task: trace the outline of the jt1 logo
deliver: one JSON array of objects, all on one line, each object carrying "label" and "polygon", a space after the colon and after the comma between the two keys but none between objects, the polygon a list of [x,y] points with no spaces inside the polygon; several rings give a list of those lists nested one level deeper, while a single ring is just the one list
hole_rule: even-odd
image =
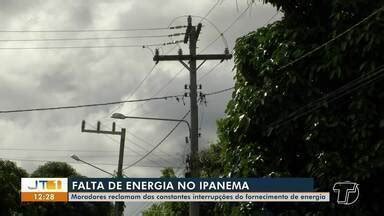
[{"label": "jt1 logo", "polygon": [[358,200],[359,195],[359,191],[358,184],[353,182],[347,181],[343,181],[345,182],[339,182],[335,183],[333,187],[333,191],[337,193],[337,203],[340,204],[346,205],[350,205],[354,203]]},{"label": "jt1 logo", "polygon": [[34,185],[32,186],[28,186],[28,189],[34,190],[40,188],[44,190],[60,190],[62,187],[62,181],[60,180],[36,180]]}]

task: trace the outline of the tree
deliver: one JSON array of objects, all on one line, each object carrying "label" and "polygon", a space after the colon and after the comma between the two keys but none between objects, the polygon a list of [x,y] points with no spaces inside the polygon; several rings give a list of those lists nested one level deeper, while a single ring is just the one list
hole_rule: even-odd
[{"label": "tree", "polygon": [[[78,202],[73,203],[33,203],[29,204],[28,213],[24,215],[44,215],[67,216],[98,215],[102,216],[107,215],[112,215],[112,204],[107,202],[94,202],[96,203],[88,202]],[[75,169],[68,164],[63,162],[48,162],[43,165],[37,168],[31,175],[33,177],[63,177],[67,178],[72,177],[84,177],[77,173]]]},{"label": "tree", "polygon": [[23,211],[20,206],[20,202],[21,198],[20,199],[21,178],[28,177],[27,172],[23,169],[18,167],[14,162],[8,161],[0,160],[0,195],[1,193],[0,200],[0,215],[11,215],[14,213]]},{"label": "tree", "polygon": [[31,175],[33,177],[66,177],[64,178],[71,177],[81,177],[72,166],[64,162],[48,162],[43,165],[38,167]]},{"label": "tree", "polygon": [[[286,204],[267,204],[245,203],[238,206],[219,205],[224,215],[237,208],[240,215],[256,215],[260,214],[289,215],[380,215],[384,198],[382,183],[384,179],[384,86],[376,82],[369,82],[364,88],[348,89],[347,95],[334,101],[323,100],[318,103],[318,109],[295,113],[300,115],[285,122],[286,117],[311,102],[333,92],[340,87],[363,75],[370,76],[384,63],[382,52],[384,46],[383,29],[384,14],[382,10],[328,45],[303,58],[303,54],[310,51],[359,22],[382,6],[384,1],[371,1],[355,0],[347,1],[335,0],[331,1],[299,0],[292,1],[274,0],[266,0],[283,11],[284,15],[282,20],[250,33],[238,39],[235,46],[236,90],[227,106],[226,117],[219,122],[219,144],[222,149],[224,174],[229,177],[262,177],[266,176],[315,177],[317,191],[331,191],[334,182],[348,180],[360,183],[360,199],[356,204],[348,208],[343,208],[332,203],[324,205],[316,204],[310,205]],[[285,67],[280,68],[299,58],[303,59]],[[284,120],[276,124],[271,124],[280,119]]]}]

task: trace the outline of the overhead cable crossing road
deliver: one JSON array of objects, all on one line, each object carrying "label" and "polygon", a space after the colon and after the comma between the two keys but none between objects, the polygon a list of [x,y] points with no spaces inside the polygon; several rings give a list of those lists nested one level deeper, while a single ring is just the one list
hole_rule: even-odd
[{"label": "overhead cable crossing road", "polygon": [[[171,98],[175,98],[177,99],[185,96],[182,94],[180,95],[173,95],[158,97],[154,97],[142,99],[126,100],[110,102],[100,103],[85,104],[79,105],[58,106],[52,107],[32,108],[21,109],[5,110],[0,110],[0,114],[13,113],[29,112],[36,111],[42,111],[57,110],[70,109],[83,108],[101,106],[106,106],[120,104],[125,103],[129,103],[142,102],[158,100],[166,100]],[[213,93],[208,93],[205,95],[213,95],[214,91]],[[216,91],[220,93],[222,92],[218,91]]]}]

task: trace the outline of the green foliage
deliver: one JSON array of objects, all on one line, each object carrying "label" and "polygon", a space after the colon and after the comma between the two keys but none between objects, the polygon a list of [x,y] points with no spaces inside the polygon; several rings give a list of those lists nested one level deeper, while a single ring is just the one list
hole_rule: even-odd
[{"label": "green foliage", "polygon": [[[101,216],[108,215],[112,215],[112,204],[107,202],[103,203],[99,202],[91,203],[93,202],[82,202],[80,203],[30,203],[26,204],[26,211],[24,215],[28,215],[33,216],[37,215],[42,216],[47,216],[51,215],[60,216],[75,216],[92,215]],[[62,162],[48,162],[43,165],[39,167],[30,175],[33,177],[82,177],[76,171],[73,167],[66,163]]]},{"label": "green foliage", "polygon": [[171,168],[166,168],[161,171],[162,173],[162,178],[175,178],[176,176],[174,170]]},{"label": "green foliage", "polygon": [[0,160],[0,215],[10,215],[16,212],[21,212],[20,199],[21,178],[28,177],[27,173],[24,169],[17,167],[15,163],[10,161],[6,161]]},{"label": "green foliage", "polygon": [[333,183],[343,180],[359,182],[361,192],[359,202],[350,208],[342,208],[336,205],[308,205],[297,208],[296,204],[285,205],[248,203],[237,206],[219,205],[223,215],[236,214],[229,212],[238,209],[241,215],[256,215],[260,214],[289,215],[380,215],[381,203],[384,198],[382,185],[384,173],[384,92],[384,85],[372,82],[368,87],[359,89],[354,93],[331,103],[325,102],[320,109],[288,123],[271,128],[271,123],[286,116],[306,104],[313,101],[364,74],[368,74],[384,63],[382,52],[384,46],[383,29],[384,15],[382,11],[346,35],[298,62],[282,70],[278,68],[294,60],[358,22],[383,5],[384,1],[364,1],[360,0],[346,1],[328,1],[300,0],[294,1],[268,0],[284,12],[284,18],[280,21],[239,38],[236,43],[235,52],[236,76],[236,89],[226,111],[227,116],[219,122],[219,139],[224,167],[224,175],[234,177],[291,176],[295,177],[310,176],[315,178],[317,191],[331,191]]},{"label": "green foliage", "polygon": [[[143,216],[159,216],[166,215],[173,216],[184,215],[188,215],[188,203],[182,202],[163,202],[165,203],[154,204],[148,209],[143,212]],[[166,168],[162,170],[162,178],[176,178],[175,171],[171,168]]]},{"label": "green foliage", "polygon": [[222,151],[221,146],[220,146],[216,144],[211,144],[209,148],[203,151],[199,152],[199,156],[201,171],[201,176],[207,178],[211,177],[213,178],[218,177],[222,177],[224,172],[221,152]]},{"label": "green foliage", "polygon": [[31,175],[33,177],[78,177],[80,176],[73,167],[72,167],[68,164],[64,162],[48,162],[43,165],[38,167]]}]

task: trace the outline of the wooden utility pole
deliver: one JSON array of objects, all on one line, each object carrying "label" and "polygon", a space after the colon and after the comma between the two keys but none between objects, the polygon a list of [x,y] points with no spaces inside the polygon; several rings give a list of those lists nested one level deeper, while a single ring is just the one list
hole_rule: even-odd
[{"label": "wooden utility pole", "polygon": [[[119,135],[120,137],[120,143],[119,156],[117,174],[117,178],[122,178],[123,176],[122,170],[123,164],[124,153],[125,143],[126,129],[122,127],[121,131],[116,131],[116,126],[115,122],[113,122],[112,127],[112,131],[101,130],[100,125],[101,127],[101,122],[97,122],[97,126],[96,130],[86,129],[85,128],[85,122],[83,119],[81,128],[81,132],[91,133],[106,134],[115,135]],[[123,214],[124,208],[124,202],[116,202],[115,205],[115,216],[120,216]]]},{"label": "wooden utility pole", "polygon": [[[190,136],[191,140],[190,169],[192,178],[198,178],[200,175],[198,152],[198,114],[197,93],[197,89],[196,76],[197,71],[206,60],[224,60],[231,59],[232,55],[228,53],[228,49],[226,49],[224,54],[216,54],[196,55],[196,46],[197,42],[202,26],[201,22],[196,26],[192,26],[192,20],[191,16],[188,16],[188,23],[184,39],[184,43],[189,43],[189,55],[183,55],[180,48],[178,55],[159,55],[159,51],[157,49],[153,60],[157,62],[162,61],[178,61],[182,63],[189,71],[190,75],[190,87],[189,85],[190,93],[191,126]],[[190,203],[189,216],[199,216],[199,203],[193,202]],[[197,68],[196,65],[196,60],[204,60]],[[188,59],[189,63],[189,66],[183,61]]]}]

